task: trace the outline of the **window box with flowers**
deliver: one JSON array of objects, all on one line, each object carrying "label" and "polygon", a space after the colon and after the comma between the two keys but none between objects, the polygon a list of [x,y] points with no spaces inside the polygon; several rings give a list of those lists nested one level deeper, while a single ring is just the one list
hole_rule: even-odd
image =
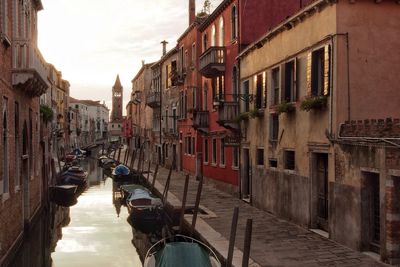
[{"label": "window box with flowers", "polygon": [[278,115],[283,114],[281,113],[285,113],[289,114],[292,113],[296,111],[296,107],[294,103],[289,102],[285,101],[282,102],[276,106],[276,111]]},{"label": "window box with flowers", "polygon": [[301,102],[301,107],[300,105],[301,110],[307,111],[308,112],[312,110],[321,110],[327,107],[327,96],[311,96],[306,98]]}]

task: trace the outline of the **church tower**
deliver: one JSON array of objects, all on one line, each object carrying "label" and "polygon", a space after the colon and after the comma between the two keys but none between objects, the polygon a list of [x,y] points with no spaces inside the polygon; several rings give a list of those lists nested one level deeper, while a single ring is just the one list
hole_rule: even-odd
[{"label": "church tower", "polygon": [[112,105],[111,122],[118,122],[122,121],[123,117],[122,118],[123,102],[123,88],[120,81],[119,75],[118,74],[114,85],[112,89]]}]

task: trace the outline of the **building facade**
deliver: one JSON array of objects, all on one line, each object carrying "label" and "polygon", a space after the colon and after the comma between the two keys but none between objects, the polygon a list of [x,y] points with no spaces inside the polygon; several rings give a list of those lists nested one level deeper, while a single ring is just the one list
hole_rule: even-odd
[{"label": "building facade", "polygon": [[[400,166],[399,131],[398,111],[394,103],[400,103],[399,94],[394,92],[395,77],[400,68],[389,51],[394,51],[399,44],[399,40],[390,37],[399,32],[400,21],[398,17],[400,6],[393,1],[379,4],[369,1],[314,1],[267,32],[240,54],[241,94],[253,95],[255,100],[251,103],[241,103],[239,116],[241,133],[241,192],[248,192],[252,204],[308,228],[318,229],[334,240],[351,248],[380,254],[381,259],[393,263],[398,263],[400,238],[397,234],[399,227],[399,172]],[[374,61],[374,67],[369,66]]]},{"label": "building facade", "polygon": [[[39,106],[39,96],[45,93],[49,86],[47,79],[47,64],[43,58],[37,46],[37,12],[42,9],[41,1],[17,1],[6,0],[1,1],[0,58],[0,108],[1,112],[0,123],[1,148],[0,159],[0,266],[7,265],[24,237],[25,230],[37,219],[42,207],[42,199],[47,191],[47,184],[45,172],[46,166],[46,147],[41,141],[40,134],[41,118]],[[21,16],[15,16],[16,11],[20,12]]]}]

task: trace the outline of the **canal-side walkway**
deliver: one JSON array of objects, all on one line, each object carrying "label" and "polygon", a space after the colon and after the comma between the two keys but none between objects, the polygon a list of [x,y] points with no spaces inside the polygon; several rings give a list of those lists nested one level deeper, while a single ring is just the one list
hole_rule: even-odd
[{"label": "canal-side walkway", "polygon": [[[246,225],[247,219],[253,219],[252,238],[250,256],[250,266],[254,267],[259,266],[347,266],[390,266],[377,261],[367,255],[351,249],[315,233],[282,219],[262,210],[258,209],[243,201],[217,189],[212,185],[204,183],[201,196],[200,207],[206,211],[207,215],[199,215],[196,225],[196,232],[226,259],[227,255],[231,225],[234,207],[239,207],[239,217],[236,238],[233,265],[237,267],[241,267]],[[184,188],[186,173],[172,171],[167,202],[176,209],[180,209]],[[194,176],[190,176],[186,207],[194,206],[198,187],[198,182]],[[159,166],[155,186],[156,190],[162,194],[168,177],[169,170]],[[186,224],[190,225],[192,220],[191,216],[185,215]],[[149,181],[152,182],[155,166],[152,166]],[[124,151],[122,151],[121,159],[123,159]],[[144,165],[147,170],[147,161]],[[137,166],[137,160],[134,165]]]},{"label": "canal-side walkway", "polygon": [[[221,242],[209,242],[213,246],[225,246],[221,255],[227,255],[228,243],[234,207],[239,207],[239,218],[235,246],[243,252],[244,237],[247,218],[253,218],[253,229],[250,258],[255,261],[251,266],[378,266],[386,266],[381,263],[362,253],[350,249],[334,242],[315,233],[284,220],[278,218],[266,212],[256,208],[228,194],[217,189],[211,185],[205,184],[203,187],[200,205],[206,208],[210,214],[205,216],[200,216],[196,229],[202,235],[207,235]],[[173,172],[171,177],[168,200],[179,206],[183,194],[185,177],[184,173]],[[198,184],[195,178],[191,176],[190,180],[187,201],[187,206],[194,206]],[[165,185],[169,170],[160,167],[157,177],[158,190],[161,191]],[[242,260],[237,257],[235,266],[240,266]],[[191,224],[191,217],[186,217],[187,222]],[[210,231],[214,231],[213,235]]]}]

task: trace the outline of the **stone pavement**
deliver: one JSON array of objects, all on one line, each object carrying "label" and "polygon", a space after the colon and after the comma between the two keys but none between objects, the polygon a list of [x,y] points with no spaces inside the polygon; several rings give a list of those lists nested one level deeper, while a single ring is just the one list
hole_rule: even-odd
[{"label": "stone pavement", "polygon": [[[239,206],[239,218],[235,246],[243,251],[243,247],[246,222],[248,218],[253,218],[253,230],[250,257],[260,266],[381,266],[389,266],[381,263],[362,253],[350,249],[334,242],[315,233],[284,220],[278,218],[266,212],[256,208],[224,192],[218,190],[211,185],[204,184],[200,204],[216,216],[200,216],[201,220],[210,226],[227,240],[229,240],[232,216],[234,207]],[[172,198],[182,199],[185,177],[184,173],[173,172],[170,184],[170,188],[169,192],[173,194],[172,196],[168,195],[168,201]],[[197,191],[198,183],[195,178],[191,176],[189,186],[187,201],[187,207],[194,206]],[[169,170],[161,167],[157,176],[157,180],[162,186],[165,184]]]}]

